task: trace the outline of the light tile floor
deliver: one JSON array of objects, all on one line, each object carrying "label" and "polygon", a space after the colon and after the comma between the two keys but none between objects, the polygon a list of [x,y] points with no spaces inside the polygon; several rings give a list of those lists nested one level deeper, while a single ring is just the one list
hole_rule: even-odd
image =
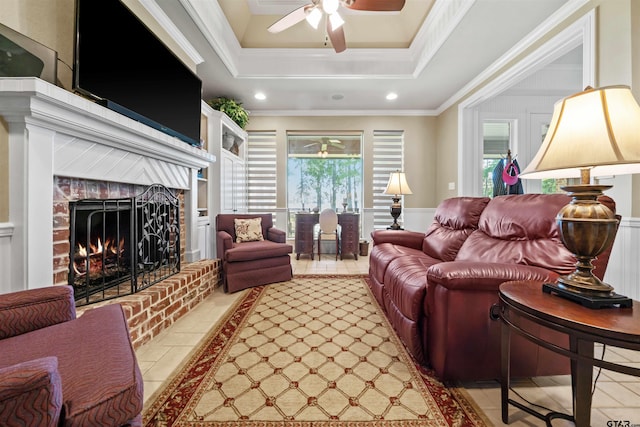
[{"label": "light tile floor", "polygon": [[[209,297],[153,340],[135,351],[143,374],[145,391],[145,403],[150,398],[183,362],[211,327],[243,292],[225,294],[219,286]],[[602,370],[593,395],[592,426],[631,427],[635,424],[640,427],[640,378]],[[527,399],[541,405],[565,412],[571,412],[571,389],[569,376],[535,378],[527,380],[512,381],[513,388]],[[368,274],[368,257],[359,257],[357,261],[352,258],[336,261],[330,254],[320,261],[302,257],[299,261],[292,256],[293,274]],[[496,381],[465,383],[464,388],[493,424],[502,426],[500,403],[500,387]],[[611,348],[605,350],[605,359],[640,368],[640,352]],[[514,407],[510,407],[510,425],[515,427],[534,426],[545,426],[544,422]],[[574,425],[568,421],[554,420],[553,425]],[[598,347],[595,354],[600,354],[602,347]],[[623,421],[616,425],[613,421]]]}]

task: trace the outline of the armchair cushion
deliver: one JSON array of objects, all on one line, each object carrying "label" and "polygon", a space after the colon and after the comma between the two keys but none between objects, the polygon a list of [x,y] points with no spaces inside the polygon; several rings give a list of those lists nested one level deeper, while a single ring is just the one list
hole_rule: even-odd
[{"label": "armchair cushion", "polygon": [[259,218],[248,218],[250,219],[235,218],[234,221],[236,237],[236,243],[249,242],[256,241],[260,241],[264,240],[261,223],[262,223],[262,218],[258,217]]},{"label": "armchair cushion", "polygon": [[14,426],[54,427],[58,425],[63,400],[61,379],[58,369],[58,359],[54,357],[45,357],[15,364],[0,369],[0,415],[0,425],[9,427]]},{"label": "armchair cushion", "polygon": [[283,255],[287,255],[292,252],[292,247],[290,245],[263,240],[264,241],[253,241],[233,244],[233,247],[225,252],[224,259],[227,262],[232,262],[247,261],[261,259],[278,257]]}]

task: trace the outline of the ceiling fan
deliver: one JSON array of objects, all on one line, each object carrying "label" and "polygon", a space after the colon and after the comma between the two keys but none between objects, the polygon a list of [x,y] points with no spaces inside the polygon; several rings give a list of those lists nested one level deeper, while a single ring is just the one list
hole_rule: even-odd
[{"label": "ceiling fan", "polygon": [[268,28],[268,31],[272,33],[278,33],[306,19],[313,28],[317,29],[320,22],[324,15],[327,15],[326,24],[326,31],[336,53],[340,53],[346,49],[346,44],[343,26],[344,21],[338,12],[340,6],[351,10],[370,11],[400,11],[404,6],[406,0],[311,0],[311,3],[300,7],[294,10],[277,21]]},{"label": "ceiling fan", "polygon": [[318,153],[318,157],[328,157],[328,147],[330,146],[335,147],[339,149],[344,150],[345,148],[344,144],[339,140],[336,139],[322,138],[322,140],[320,141],[313,142],[304,146],[306,148],[316,145],[320,145]]}]

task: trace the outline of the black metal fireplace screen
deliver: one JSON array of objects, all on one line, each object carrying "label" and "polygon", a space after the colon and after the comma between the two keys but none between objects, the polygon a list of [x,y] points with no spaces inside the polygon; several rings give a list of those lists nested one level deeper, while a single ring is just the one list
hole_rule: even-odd
[{"label": "black metal fireplace screen", "polygon": [[68,282],[73,286],[77,305],[89,304],[138,292],[180,271],[180,200],[166,187],[155,183],[138,196],[120,199],[86,199],[70,202],[70,257]]}]

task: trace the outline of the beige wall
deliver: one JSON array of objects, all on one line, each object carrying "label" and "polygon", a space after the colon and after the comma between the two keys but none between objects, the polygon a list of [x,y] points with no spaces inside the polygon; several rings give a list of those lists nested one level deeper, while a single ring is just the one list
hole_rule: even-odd
[{"label": "beige wall", "polygon": [[[324,131],[363,131],[364,137],[363,161],[364,165],[364,186],[370,188],[372,184],[372,164],[371,149],[374,130],[404,130],[405,146],[405,169],[409,184],[414,194],[405,198],[404,206],[408,208],[436,207],[435,191],[436,173],[436,119],[432,117],[399,117],[395,116],[369,117],[346,116],[338,117],[281,117],[259,116],[251,118],[246,130],[275,130],[278,147],[278,177],[286,177],[286,162],[287,158],[286,139],[286,132],[295,130]],[[278,207],[286,207],[286,179],[279,179],[278,184]],[[363,207],[369,209],[372,205],[372,201],[365,191]]]},{"label": "beige wall", "polygon": [[[439,115],[436,122],[437,132],[437,151],[436,205],[441,201],[447,198],[456,196],[458,191],[457,186],[459,185],[457,176],[458,166],[458,150],[457,137],[458,133],[457,126],[458,120],[457,113],[458,115],[457,105],[447,110]],[[449,188],[449,183],[454,183],[455,188],[451,190]]]},{"label": "beige wall", "polygon": [[57,74],[59,85],[67,89],[71,89],[72,75],[74,27],[75,0],[2,0],[2,7],[0,7],[0,22],[13,29],[56,51],[58,55]]},{"label": "beige wall", "polygon": [[[506,69],[522,59],[593,8],[597,8],[596,27],[596,86],[616,84],[631,85],[635,98],[640,101],[640,0],[593,0],[565,22],[550,32],[541,40],[473,91],[479,90]],[[441,113],[437,120],[437,184],[436,193],[438,202],[448,197],[454,196],[457,192],[448,190],[448,182],[457,181],[458,161],[457,155],[458,131],[458,103]],[[633,190],[631,195],[633,202],[632,216],[640,216],[640,175],[634,175],[633,180]]]}]

